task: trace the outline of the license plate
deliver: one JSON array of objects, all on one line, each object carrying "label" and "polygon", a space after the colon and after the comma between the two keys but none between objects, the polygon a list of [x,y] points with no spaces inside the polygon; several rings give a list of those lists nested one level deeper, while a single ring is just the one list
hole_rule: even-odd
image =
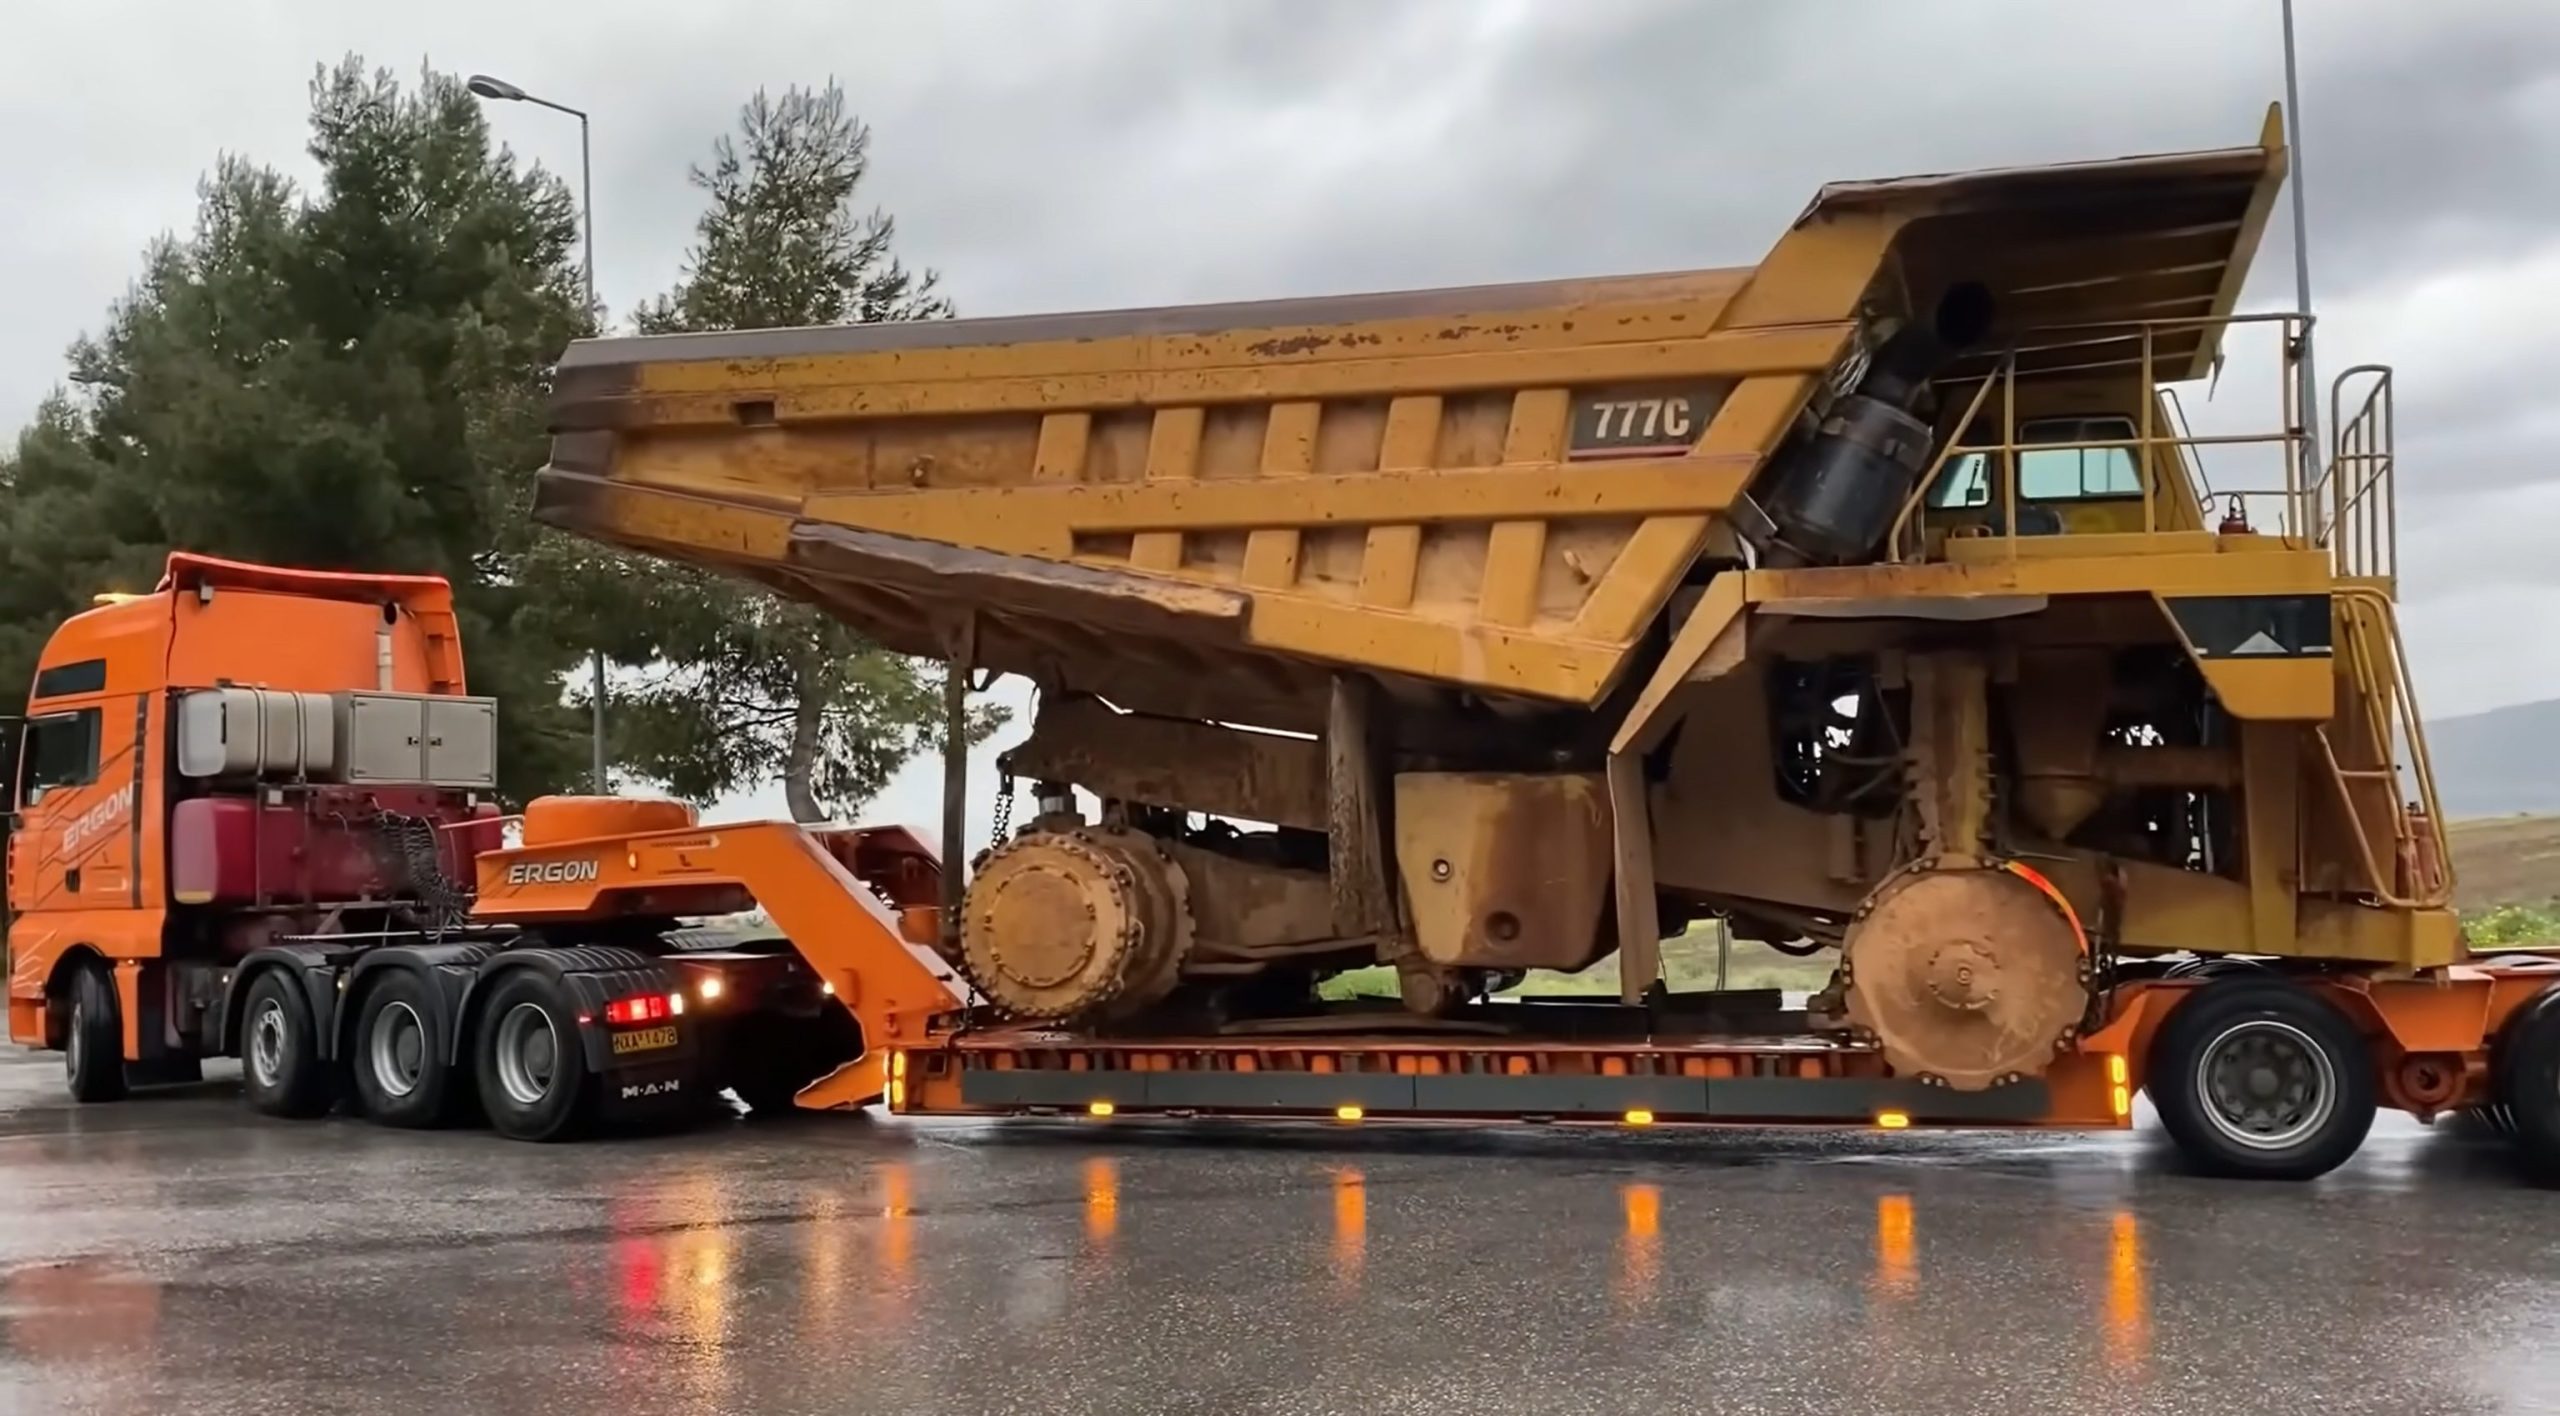
[{"label": "license plate", "polygon": [[678,1040],[678,1029],[674,1024],[613,1033],[611,1037],[611,1051],[618,1055],[675,1046]]}]

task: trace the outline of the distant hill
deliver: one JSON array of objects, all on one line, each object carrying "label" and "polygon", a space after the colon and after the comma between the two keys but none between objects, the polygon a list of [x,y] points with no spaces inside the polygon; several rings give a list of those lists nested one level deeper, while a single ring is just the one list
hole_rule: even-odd
[{"label": "distant hill", "polygon": [[2507,816],[2453,821],[2448,833],[2457,879],[2457,904],[2466,914],[2508,906],[2547,907],[2560,900],[2560,816]]},{"label": "distant hill", "polygon": [[2560,698],[2428,722],[2427,737],[2442,807],[2449,819],[2560,812]]}]

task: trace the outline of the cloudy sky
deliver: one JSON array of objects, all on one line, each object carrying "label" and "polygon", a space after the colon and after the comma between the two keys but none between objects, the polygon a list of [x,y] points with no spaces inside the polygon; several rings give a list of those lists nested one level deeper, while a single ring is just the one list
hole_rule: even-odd
[{"label": "cloudy sky", "polygon": [[[2276,0],[1033,0],[770,0],[747,8],[680,0],[446,0],[434,6],[255,0],[221,4],[17,1],[0,6],[0,415],[20,419],[60,376],[62,351],[124,287],[148,238],[190,221],[194,178],[225,150],[298,169],[309,71],[351,50],[397,70],[486,71],[593,113],[600,294],[620,311],[675,279],[696,207],[684,173],[753,89],[840,79],[875,132],[874,198],[898,217],[906,258],[941,269],[964,314],[992,314],[1731,264],[1755,260],[1821,181],[2247,142],[2283,81]],[[2424,706],[2435,716],[2560,695],[2560,395],[2560,5],[2542,0],[2299,0],[2312,255],[2323,367],[2386,359],[2399,367],[2405,612]],[[576,124],[521,105],[491,115],[516,149],[574,175]],[[2291,222],[2276,223],[2249,292],[2253,305],[2291,305]],[[892,815],[928,815],[932,795],[912,773],[883,805]],[[2223,403],[2263,382],[2233,378]]]}]

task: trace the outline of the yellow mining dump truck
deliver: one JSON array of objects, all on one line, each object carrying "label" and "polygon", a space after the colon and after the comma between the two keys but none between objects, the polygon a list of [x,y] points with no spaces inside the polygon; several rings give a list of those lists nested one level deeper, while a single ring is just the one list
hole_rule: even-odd
[{"label": "yellow mining dump truck", "polygon": [[[1309,1015],[1318,979],[1383,962],[1402,978],[1404,1029],[1468,1028],[1525,969],[1581,970],[1613,952],[1646,1036],[1710,1035],[1732,1000],[1684,1010],[1657,985],[1659,940],[1711,915],[1742,938],[1839,952],[1834,984],[1785,1021],[1820,1057],[1735,1055],[1720,1066],[1882,1072],[1957,1095],[2029,1085],[2109,1020],[2122,985],[2236,970],[2276,1011],[2211,1043],[2232,1147],[2300,1145],[2333,1035],[2285,1010],[2330,1009],[2339,980],[2430,976],[2462,961],[2445,851],[2395,630],[2389,372],[2364,368],[2332,390],[2331,445],[2309,445],[2298,360],[2307,319],[2234,310],[2287,165],[2274,114],[2257,143],[2232,149],[1825,186],[1756,265],[1665,274],[1122,312],[583,341],[562,358],[539,516],[611,544],[732,572],[823,608],[882,645],[1036,683],[1037,723],[1004,767],[1037,787],[1032,818],[947,885],[943,945],[994,1015],[1057,1039],[1353,1026]],[[2270,406],[2252,431],[2195,433],[2173,390],[2212,377],[2241,332],[2264,333]],[[2426,1110],[2479,1086],[2457,1049],[2438,1055],[2393,1032],[2374,1005],[2355,1023],[2388,1057],[2431,1056],[2385,1096]]]}]

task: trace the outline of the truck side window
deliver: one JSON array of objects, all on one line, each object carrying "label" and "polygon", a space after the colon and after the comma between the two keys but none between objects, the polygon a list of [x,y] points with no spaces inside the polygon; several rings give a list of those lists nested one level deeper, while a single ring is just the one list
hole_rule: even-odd
[{"label": "truck side window", "polygon": [[93,708],[32,718],[26,726],[25,772],[22,799],[28,807],[37,803],[46,792],[55,788],[86,785],[96,781],[100,770],[101,710]]}]

